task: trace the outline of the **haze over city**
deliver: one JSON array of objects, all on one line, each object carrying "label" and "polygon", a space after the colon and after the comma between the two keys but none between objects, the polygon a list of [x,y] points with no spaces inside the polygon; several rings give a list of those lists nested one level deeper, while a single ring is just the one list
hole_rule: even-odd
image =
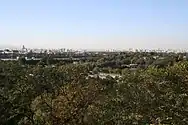
[{"label": "haze over city", "polygon": [[23,45],[32,48],[72,48],[95,49],[116,49],[139,48],[154,49],[152,48],[188,49],[188,38],[187,34],[188,30],[188,0],[78,0],[58,0],[54,1],[50,0],[34,0],[30,1],[20,0],[7,0],[0,2],[0,47],[19,47]]}]

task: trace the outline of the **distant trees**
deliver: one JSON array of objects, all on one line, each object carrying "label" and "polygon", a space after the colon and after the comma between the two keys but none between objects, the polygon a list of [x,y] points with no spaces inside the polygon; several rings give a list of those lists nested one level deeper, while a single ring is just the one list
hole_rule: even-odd
[{"label": "distant trees", "polygon": [[176,62],[179,62],[184,60],[184,59],[183,55],[178,55],[176,59]]},{"label": "distant trees", "polygon": [[162,59],[158,59],[154,62],[153,63],[152,65],[158,67],[158,68],[162,68],[166,67],[170,65],[171,67],[174,63],[174,60],[171,58],[166,58]]},{"label": "distant trees", "polygon": [[18,60],[19,64],[21,65],[25,65],[26,64],[26,60],[25,57],[20,57]]},{"label": "distant trees", "polygon": [[100,68],[99,67],[95,67],[93,70],[94,75],[95,74],[98,74],[100,72]]}]

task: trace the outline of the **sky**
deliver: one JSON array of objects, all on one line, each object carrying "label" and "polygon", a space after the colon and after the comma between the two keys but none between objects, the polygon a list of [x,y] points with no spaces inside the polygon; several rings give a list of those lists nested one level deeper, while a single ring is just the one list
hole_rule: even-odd
[{"label": "sky", "polygon": [[0,0],[0,47],[7,46],[14,46],[18,47],[24,45],[30,48],[61,48],[104,49],[116,49],[139,48],[151,49],[155,48],[178,49],[188,49],[188,0]]}]

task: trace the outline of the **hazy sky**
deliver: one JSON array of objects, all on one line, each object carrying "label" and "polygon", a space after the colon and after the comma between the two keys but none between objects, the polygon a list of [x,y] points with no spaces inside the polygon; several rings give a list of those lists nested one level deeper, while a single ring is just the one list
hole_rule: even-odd
[{"label": "hazy sky", "polygon": [[8,45],[15,46],[20,46],[24,44],[27,47],[62,48],[84,48],[88,49],[92,48],[94,49],[98,48],[102,49],[113,48],[117,49],[136,48],[188,48],[188,0],[0,0],[0,46]]}]

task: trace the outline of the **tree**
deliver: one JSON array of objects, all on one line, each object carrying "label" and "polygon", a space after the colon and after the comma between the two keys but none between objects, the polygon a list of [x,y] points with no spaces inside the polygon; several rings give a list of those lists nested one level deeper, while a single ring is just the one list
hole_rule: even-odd
[{"label": "tree", "polygon": [[95,74],[98,74],[100,71],[99,67],[95,67],[93,70],[94,75]]},{"label": "tree", "polygon": [[20,57],[18,60],[19,64],[21,65],[25,65],[26,64],[26,60],[25,57]]},{"label": "tree", "polygon": [[99,72],[100,68],[90,62],[82,64],[72,65],[74,64],[58,65],[55,67],[46,67],[30,65],[24,67],[12,61],[0,61],[0,86],[0,124],[4,125],[9,124],[16,124],[21,125],[25,124],[32,125],[40,124],[45,125],[61,125],[65,124],[72,125],[76,124],[80,125],[97,124],[129,125],[134,124],[142,125],[146,124],[187,125],[188,123],[188,83],[187,85],[188,77],[188,61],[182,61],[169,65],[167,64],[173,61],[174,58],[168,58],[167,62],[161,62],[167,65],[160,68],[158,67],[150,66],[146,69],[133,72],[128,69],[108,69],[114,72],[118,72],[122,71],[121,77],[115,78],[108,76],[105,79],[88,77],[89,71],[93,70]]}]

